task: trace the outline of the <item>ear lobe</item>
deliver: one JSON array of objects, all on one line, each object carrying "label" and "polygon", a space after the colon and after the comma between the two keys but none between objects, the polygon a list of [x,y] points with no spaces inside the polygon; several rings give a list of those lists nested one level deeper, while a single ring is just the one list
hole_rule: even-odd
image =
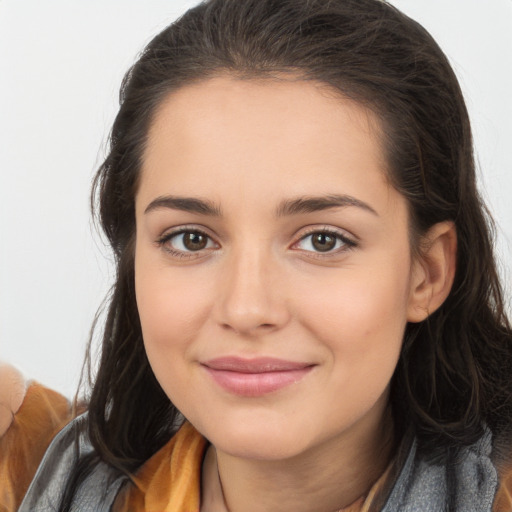
[{"label": "ear lobe", "polygon": [[434,224],[424,236],[420,244],[420,252],[415,261],[411,279],[411,285],[408,315],[408,322],[421,322],[441,306],[449,294],[454,280],[456,265],[457,241],[456,229],[454,223],[450,221]]}]

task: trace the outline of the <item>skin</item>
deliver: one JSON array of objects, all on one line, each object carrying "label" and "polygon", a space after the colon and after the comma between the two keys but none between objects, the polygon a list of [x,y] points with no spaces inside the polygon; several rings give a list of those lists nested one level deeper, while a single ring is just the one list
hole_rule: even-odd
[{"label": "skin", "polygon": [[[340,98],[318,83],[287,80],[244,80],[221,76],[172,92],[157,111],[150,130],[136,202],[137,233],[135,251],[136,294],[145,345],[153,371],[167,395],[191,423],[212,443],[203,464],[203,511],[332,511],[348,505],[368,491],[390,460],[392,424],[387,411],[389,384],[398,360],[406,322],[422,320],[443,301],[451,285],[455,239],[453,225],[436,225],[429,234],[429,254],[416,260],[411,251],[407,202],[388,182],[378,120],[355,102]],[[205,370],[203,362],[222,356],[254,357],[269,356],[312,365],[312,369],[296,383],[258,397],[238,396],[220,387]],[[335,195],[351,197],[351,204],[307,211],[283,211],[283,201]],[[172,202],[159,200],[169,195],[204,200],[215,206],[212,213],[185,211]],[[182,229],[202,231],[208,238],[205,248],[191,251],[183,243],[183,235],[171,235]],[[332,250],[320,252],[312,242],[311,232],[321,233],[328,230],[337,242]]]}]

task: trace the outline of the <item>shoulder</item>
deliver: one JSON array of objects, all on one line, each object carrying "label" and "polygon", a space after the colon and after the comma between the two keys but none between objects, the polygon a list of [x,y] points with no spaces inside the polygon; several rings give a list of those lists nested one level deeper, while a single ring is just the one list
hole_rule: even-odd
[{"label": "shoulder", "polygon": [[484,435],[473,444],[460,448],[449,449],[433,457],[418,447],[418,441],[414,439],[400,465],[400,470],[382,512],[391,512],[397,510],[451,510],[459,512],[495,512],[493,505],[499,485],[499,477],[496,465],[492,457],[493,439],[491,432],[486,428]]},{"label": "shoulder", "polygon": [[396,510],[452,510],[464,512],[512,512],[512,432],[508,435],[494,435],[487,428],[484,435],[474,443],[461,449],[449,451],[443,456],[432,459],[427,453],[418,451],[417,439],[405,439],[399,448],[390,479],[386,483],[383,495],[386,500],[381,512],[392,512]]},{"label": "shoulder", "polygon": [[72,412],[69,401],[61,395],[39,384],[26,380],[20,371],[8,364],[0,363],[0,494],[8,510],[16,510],[20,503],[39,465],[48,446],[55,435],[71,420]]},{"label": "shoulder", "polygon": [[100,461],[95,461],[91,466],[81,468],[81,462],[94,452],[86,433],[87,417],[87,412],[72,421],[55,436],[43,459],[18,511],[21,512],[40,512],[58,509],[60,501],[77,472],[77,468],[83,469],[85,476],[81,481],[73,495],[73,500],[70,510],[74,512],[97,512],[110,511],[112,503],[119,489],[127,478],[115,469]]}]

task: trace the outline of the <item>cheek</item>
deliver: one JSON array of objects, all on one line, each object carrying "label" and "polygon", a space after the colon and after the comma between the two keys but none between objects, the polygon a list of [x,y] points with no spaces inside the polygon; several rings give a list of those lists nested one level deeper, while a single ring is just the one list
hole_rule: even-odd
[{"label": "cheek", "polygon": [[332,280],[328,286],[321,287],[319,293],[312,292],[310,288],[303,305],[304,325],[321,341],[329,348],[335,363],[360,369],[361,373],[370,373],[382,369],[387,372],[393,371],[400,351],[403,335],[407,320],[407,307],[409,292],[407,278],[397,265],[396,272],[388,267],[385,273],[366,271],[358,272],[354,270],[340,275],[338,280]]},{"label": "cheek", "polygon": [[149,360],[156,376],[166,390],[170,381],[170,370],[174,373],[180,370],[180,365],[190,358],[189,354],[192,341],[208,317],[210,308],[209,295],[203,287],[194,286],[198,281],[192,278],[186,273],[175,272],[158,264],[153,264],[141,255],[136,255],[135,278],[136,299],[140,318],[144,342]]},{"label": "cheek", "polygon": [[137,280],[136,289],[137,304],[141,321],[145,341],[153,343],[176,344],[188,339],[195,329],[200,308],[199,298],[194,290],[166,286],[162,280],[155,282],[145,275]]}]

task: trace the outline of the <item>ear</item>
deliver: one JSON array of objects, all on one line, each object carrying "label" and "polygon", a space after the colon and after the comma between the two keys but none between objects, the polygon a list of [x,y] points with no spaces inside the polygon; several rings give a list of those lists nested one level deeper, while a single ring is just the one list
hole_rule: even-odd
[{"label": "ear", "polygon": [[457,238],[454,222],[446,221],[433,225],[421,239],[419,252],[413,265],[411,280],[410,297],[408,309],[408,322],[418,322],[422,321],[439,308],[448,296],[452,287],[456,268]]}]

